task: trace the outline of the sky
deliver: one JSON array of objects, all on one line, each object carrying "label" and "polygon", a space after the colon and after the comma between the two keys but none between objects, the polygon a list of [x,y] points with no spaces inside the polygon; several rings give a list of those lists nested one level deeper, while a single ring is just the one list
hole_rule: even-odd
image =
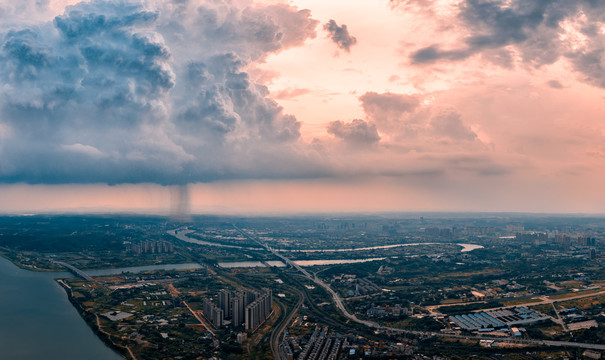
[{"label": "sky", "polygon": [[131,0],[78,2],[74,0],[0,0],[0,213],[76,212],[215,213],[259,214],[406,211],[444,211],[582,213],[605,213],[605,2],[590,0]]}]

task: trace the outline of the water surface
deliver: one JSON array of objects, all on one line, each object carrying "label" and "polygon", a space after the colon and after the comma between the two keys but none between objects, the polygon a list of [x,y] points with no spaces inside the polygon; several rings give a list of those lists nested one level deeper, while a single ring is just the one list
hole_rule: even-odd
[{"label": "water surface", "polygon": [[[400,243],[402,244],[397,244],[374,246],[369,247],[349,248],[327,249],[303,249],[281,250],[278,251],[283,252],[297,252],[312,253],[335,252],[344,252],[361,251],[365,251],[381,249],[389,249],[399,247],[424,246],[422,245],[436,245],[445,244],[449,245],[455,243]],[[454,244],[462,247],[461,252],[468,252],[477,249],[483,248],[483,246],[474,244],[468,244],[456,243]]]},{"label": "water surface", "polygon": [[254,247],[245,247],[234,245],[230,245],[213,242],[206,241],[193,238],[186,235],[196,232],[193,230],[188,230],[178,229],[176,230],[170,230],[166,233],[175,237],[180,240],[185,242],[192,243],[200,245],[204,245],[220,247],[236,249],[257,250],[263,250],[262,248]]},{"label": "water surface", "polygon": [[[285,252],[303,252],[307,253],[324,252],[340,252],[363,251],[382,249],[387,249],[399,247],[419,246],[426,245],[453,244],[451,243],[433,243],[427,242],[425,243],[406,243],[354,248],[322,249],[300,249],[278,250],[276,251]],[[179,230],[171,230],[167,233],[183,241],[203,245],[216,246],[230,248],[244,249],[243,247],[231,245],[228,245],[195,239],[187,236],[189,234],[195,232],[192,230],[185,230],[181,229]],[[484,248],[481,245],[471,244],[456,243],[454,244],[462,247],[461,252],[468,252],[477,249]],[[264,250],[260,248],[246,248],[250,250]],[[262,265],[254,265],[256,266],[263,266]]]},{"label": "water surface", "polygon": [[69,301],[65,292],[53,279],[72,276],[66,273],[46,273],[27,271],[17,267],[7,259],[0,257],[0,359],[7,360],[39,359],[50,360],[84,359],[91,360],[118,360],[123,358],[105,345],[92,331]]},{"label": "water surface", "polygon": [[358,263],[382,260],[387,259],[384,257],[379,258],[375,258],[355,259],[338,259],[316,260],[295,260],[294,262],[300,266],[312,266],[325,265],[348,264]]}]

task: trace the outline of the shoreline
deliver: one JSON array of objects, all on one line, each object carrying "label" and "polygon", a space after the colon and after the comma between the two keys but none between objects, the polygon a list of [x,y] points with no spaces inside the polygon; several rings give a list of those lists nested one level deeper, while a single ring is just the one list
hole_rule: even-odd
[{"label": "shoreline", "polygon": [[66,294],[69,301],[84,321],[93,332],[106,346],[125,359],[129,358],[125,355],[129,353],[127,348],[121,346],[116,344],[111,340],[111,336],[101,330],[94,320],[96,317],[92,314],[86,311],[79,302],[74,299],[71,287],[62,279],[56,279],[55,281],[62,287]]},{"label": "shoreline", "polygon": [[55,272],[59,273],[63,271],[60,269],[54,269],[37,267],[29,266],[25,265],[20,262],[16,261],[16,259],[9,257],[7,253],[15,251],[14,252],[18,253],[17,251],[13,250],[7,250],[6,248],[2,248],[1,250],[0,248],[0,256],[6,259],[19,268],[25,270],[42,273],[50,273]]}]

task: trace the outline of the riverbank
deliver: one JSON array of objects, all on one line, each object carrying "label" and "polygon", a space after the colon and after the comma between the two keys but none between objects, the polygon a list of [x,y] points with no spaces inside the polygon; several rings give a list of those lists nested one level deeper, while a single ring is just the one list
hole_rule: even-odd
[{"label": "riverbank", "polygon": [[82,318],[91,329],[98,338],[107,346],[119,354],[126,359],[129,352],[127,348],[122,347],[116,344],[111,339],[110,335],[103,331],[100,327],[98,323],[97,318],[94,314],[89,313],[79,302],[74,299],[73,292],[72,288],[68,284],[61,280],[57,280],[57,283],[63,288],[67,295],[68,299],[73,306],[78,312]]},{"label": "riverbank", "polygon": [[22,253],[12,250],[5,248],[0,248],[0,257],[6,259],[12,263],[16,266],[24,270],[49,273],[61,271],[62,268],[53,264],[49,261],[43,261],[47,264],[50,266],[47,268],[38,266],[43,262],[39,261],[35,263],[28,257],[24,257]]},{"label": "riverbank", "polygon": [[69,300],[65,291],[55,279],[72,276],[65,272],[36,272],[22,269],[4,257],[0,257],[0,320],[0,337],[1,359],[6,360],[37,359],[53,360],[76,359],[99,360],[124,360],[121,356],[105,345],[85,322]]}]

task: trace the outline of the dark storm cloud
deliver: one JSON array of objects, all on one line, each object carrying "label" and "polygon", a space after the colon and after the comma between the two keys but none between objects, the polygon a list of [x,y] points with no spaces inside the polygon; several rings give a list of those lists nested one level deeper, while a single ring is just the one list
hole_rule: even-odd
[{"label": "dark storm cloud", "polygon": [[310,18],[310,12],[283,5],[237,7],[231,3],[219,1],[181,2],[92,1],[69,7],[51,22],[0,26],[0,131],[0,181],[39,183],[104,182],[112,183],[137,182],[180,183],[239,177],[288,177],[321,170],[299,144],[300,124],[295,118],[284,113],[265,87],[252,81],[244,69],[251,63],[288,47],[302,44],[306,38],[315,36],[316,21]]},{"label": "dark storm cloud", "polygon": [[[602,44],[595,44],[594,48],[587,51],[575,53],[570,56],[570,59],[574,66],[574,68],[582,73],[582,80],[593,85],[603,88],[605,88],[605,46]],[[605,41],[605,38],[600,40]]]},{"label": "dark storm cloud", "polygon": [[[523,62],[536,67],[547,64],[551,64],[563,57],[570,59],[576,70],[582,74],[583,80],[596,86],[605,87],[605,78],[601,63],[605,57],[604,36],[597,28],[596,24],[605,21],[605,2],[590,0],[515,0],[511,1],[497,0],[467,0],[461,3],[458,17],[465,25],[470,33],[458,46],[447,49],[437,43],[418,50],[410,55],[411,63],[416,64],[428,64],[445,61],[460,61],[476,54],[482,54],[487,59],[503,66],[511,66],[511,56],[504,53],[493,52],[512,45],[518,52]],[[562,36],[564,22],[576,24],[580,33],[587,39],[585,45],[578,48],[570,46]],[[586,19],[581,23],[579,13]]]},{"label": "dark storm cloud", "polygon": [[467,58],[470,54],[470,52],[465,50],[454,50],[446,51],[442,50],[436,45],[432,45],[422,49],[415,52],[411,55],[412,62],[416,64],[425,63],[432,63],[436,61],[444,59],[454,61],[461,60]]},{"label": "dark storm cloud", "polygon": [[327,128],[327,132],[343,140],[348,144],[354,146],[359,146],[363,147],[377,143],[380,141],[380,137],[374,124],[365,121],[360,119],[355,119],[349,123],[345,123],[342,121],[334,121],[330,123]]},{"label": "dark storm cloud", "polygon": [[[522,43],[530,37],[530,32],[535,30],[542,24],[548,21],[548,26],[557,26],[558,20],[547,18],[545,12],[548,8],[548,4],[554,2],[549,0],[545,1],[540,0],[536,1],[518,0],[513,2],[513,6],[507,7],[503,1],[468,0],[460,4],[460,19],[464,21],[473,33],[464,40],[467,47],[463,50],[459,50],[460,53],[469,56],[478,51],[489,48],[495,48],[511,44]],[[444,51],[436,51],[436,57],[427,59],[429,61],[436,60],[439,54],[448,54]]]},{"label": "dark storm cloud", "polygon": [[324,25],[324,29],[328,32],[332,41],[340,48],[348,52],[349,52],[351,47],[357,43],[357,39],[353,36],[350,35],[346,25],[338,26],[334,20],[330,20],[329,22]]},{"label": "dark storm cloud", "polygon": [[513,6],[507,7],[503,1],[467,0],[461,4],[459,16],[473,33],[464,40],[465,46],[459,49],[451,50],[443,50],[436,44],[417,51],[411,55],[413,63],[429,63],[444,59],[454,61],[464,59],[480,51],[497,48],[509,45],[522,43],[536,35],[537,28],[544,23],[551,27],[556,26],[561,19],[554,19],[545,13],[552,0],[518,0],[513,2]]}]

